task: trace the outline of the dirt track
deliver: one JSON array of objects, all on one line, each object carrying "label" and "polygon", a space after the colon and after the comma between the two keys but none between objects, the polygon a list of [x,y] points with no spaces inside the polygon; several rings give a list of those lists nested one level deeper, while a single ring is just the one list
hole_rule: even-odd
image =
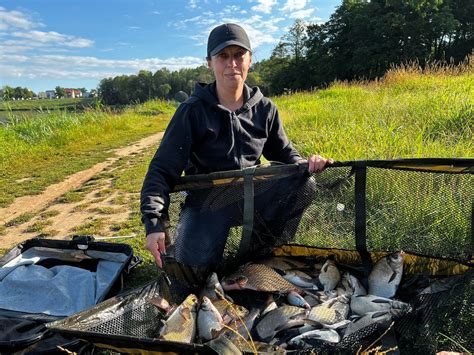
[{"label": "dirt track", "polygon": [[[106,189],[110,181],[102,180],[100,186],[94,186],[81,201],[69,203],[59,203],[57,199],[68,192],[84,185],[94,176],[102,172],[110,170],[112,166],[119,158],[134,155],[153,145],[157,146],[164,133],[160,132],[125,147],[114,150],[114,156],[86,170],[78,172],[68,177],[64,181],[47,187],[44,192],[38,195],[17,198],[12,204],[5,208],[0,208],[0,225],[8,224],[18,217],[28,213],[37,214],[35,217],[24,223],[19,223],[8,227],[0,236],[0,249],[9,249],[15,245],[27,239],[37,236],[39,233],[34,231],[36,225],[47,219],[47,230],[51,231],[52,238],[65,238],[77,226],[97,215],[97,211],[108,209],[102,220],[110,219],[112,213],[114,222],[128,219],[129,211],[118,207],[113,202],[117,196],[113,193],[105,196],[100,192]],[[87,210],[79,207],[87,204]]]}]

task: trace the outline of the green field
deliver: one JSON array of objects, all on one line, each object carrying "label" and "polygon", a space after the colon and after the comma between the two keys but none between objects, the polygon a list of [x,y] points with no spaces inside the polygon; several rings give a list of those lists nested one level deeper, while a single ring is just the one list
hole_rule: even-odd
[{"label": "green field", "polygon": [[[474,157],[473,135],[474,123],[474,77],[472,67],[459,72],[441,71],[423,74],[413,69],[391,71],[382,81],[367,83],[336,83],[327,89],[308,93],[301,93],[273,98],[284,121],[287,133],[298,150],[306,156],[314,152],[336,160],[383,159],[420,157]],[[164,129],[175,107],[162,102],[150,102],[126,110],[118,114],[104,110],[88,110],[79,114],[60,112],[14,119],[9,125],[0,126],[0,160],[2,168],[0,174],[0,206],[7,206],[17,196],[38,193],[51,184],[62,180],[67,175],[89,167],[110,155],[109,149],[127,144],[145,136]],[[118,235],[143,234],[138,210],[138,196],[146,169],[155,149],[152,148],[137,156],[124,159],[120,168],[108,174],[114,181],[113,187],[115,191],[134,194],[137,198],[128,202],[132,215],[128,221],[113,226],[114,232]],[[157,273],[141,237],[122,241],[132,244],[136,254],[142,255],[146,261],[137,268],[134,279],[127,282],[127,287],[136,286]],[[424,221],[433,228],[444,222],[439,215],[427,214],[412,208],[423,196],[421,192],[417,192],[404,204],[397,205],[398,211],[406,217]],[[444,223],[441,235],[446,236],[468,227],[469,221],[450,227],[451,223]],[[387,188],[381,179],[380,193],[372,191],[374,204]],[[435,199],[449,192],[448,188],[439,189],[433,185]],[[351,247],[336,238],[330,240],[334,247]],[[389,215],[385,229],[373,233],[387,233],[394,221]],[[449,239],[438,245],[437,250],[454,241]],[[461,207],[454,196],[449,206]],[[15,182],[28,177],[35,177],[24,184]],[[468,197],[473,187],[466,186],[465,192]],[[378,237],[374,236],[373,243],[377,243]]]},{"label": "green field", "polygon": [[63,109],[74,110],[96,107],[98,103],[98,99],[94,98],[64,98],[60,99],[55,99],[21,100],[0,101],[0,111],[12,111],[23,110],[21,111],[29,110],[42,111]]}]

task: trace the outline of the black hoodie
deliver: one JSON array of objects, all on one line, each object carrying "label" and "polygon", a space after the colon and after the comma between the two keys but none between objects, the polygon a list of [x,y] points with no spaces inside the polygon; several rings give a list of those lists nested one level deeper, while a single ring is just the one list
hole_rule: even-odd
[{"label": "black hoodie", "polygon": [[197,84],[191,97],[178,107],[166,130],[160,145],[151,162],[141,190],[141,212],[147,235],[151,233],[164,231],[162,220],[166,220],[169,203],[169,193],[174,187],[178,179],[184,170],[186,175],[211,173],[209,172],[240,169],[259,164],[262,154],[267,160],[285,163],[294,163],[302,158],[292,146],[283,129],[281,120],[274,104],[260,92],[257,87],[251,88],[244,85],[244,103],[241,108],[233,112],[219,104],[216,93],[216,85],[212,84]]}]

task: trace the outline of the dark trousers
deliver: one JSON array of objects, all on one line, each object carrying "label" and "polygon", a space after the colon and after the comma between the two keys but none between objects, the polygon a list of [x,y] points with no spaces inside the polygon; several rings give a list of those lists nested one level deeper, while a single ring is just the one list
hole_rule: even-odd
[{"label": "dark trousers", "polygon": [[[228,187],[190,191],[186,198],[176,230],[175,255],[177,261],[185,265],[202,266],[209,266],[216,265],[221,261],[230,228],[242,224],[243,198],[243,186]],[[279,179],[255,183],[254,216],[254,222],[252,234],[252,251],[260,251],[278,244],[282,244],[293,239],[302,215],[313,199],[316,187],[314,179],[305,174],[297,174]]]}]

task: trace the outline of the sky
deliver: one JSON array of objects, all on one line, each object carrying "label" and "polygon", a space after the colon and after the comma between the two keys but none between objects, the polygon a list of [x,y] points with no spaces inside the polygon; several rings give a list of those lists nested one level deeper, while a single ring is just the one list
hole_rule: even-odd
[{"label": "sky", "polygon": [[0,86],[27,87],[36,93],[53,89],[57,86],[68,88],[85,88],[89,90],[96,88],[103,78],[135,74],[142,70],[154,71],[164,68],[174,71],[183,68],[192,68],[205,64],[207,38],[210,30],[221,23],[230,22],[238,23],[247,31],[252,45],[254,62],[267,59],[276,45],[297,18],[309,23],[319,23],[326,22],[342,0],[246,0],[238,1],[214,0],[0,0]]}]

